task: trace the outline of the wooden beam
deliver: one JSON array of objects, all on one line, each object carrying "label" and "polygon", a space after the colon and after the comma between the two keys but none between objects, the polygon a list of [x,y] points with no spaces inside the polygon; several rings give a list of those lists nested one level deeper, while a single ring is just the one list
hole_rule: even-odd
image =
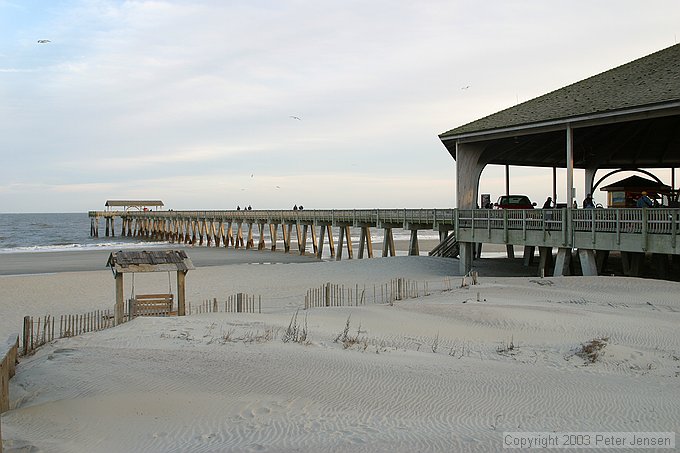
[{"label": "wooden beam", "polygon": [[185,316],[186,312],[185,305],[185,283],[186,271],[177,271],[177,290],[178,298],[177,296],[178,302],[178,316]]},{"label": "wooden beam", "polygon": [[114,321],[115,325],[121,324],[123,322],[124,302],[124,296],[123,273],[117,273],[115,276],[115,291],[116,299],[114,311]]}]

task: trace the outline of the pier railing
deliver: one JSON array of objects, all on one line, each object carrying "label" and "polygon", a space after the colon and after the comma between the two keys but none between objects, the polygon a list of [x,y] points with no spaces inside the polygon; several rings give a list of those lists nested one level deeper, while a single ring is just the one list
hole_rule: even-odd
[{"label": "pier railing", "polygon": [[538,209],[516,210],[456,210],[456,218],[454,230],[459,241],[474,242],[486,242],[613,250],[632,251],[647,251],[657,253],[676,254],[680,252],[677,247],[680,228],[680,209],[670,208],[657,208],[645,209],[627,208],[625,209]]},{"label": "pier railing", "polygon": [[236,222],[243,222],[288,223],[303,222],[313,224],[333,224],[340,223],[358,226],[365,224],[374,225],[386,224],[401,225],[425,225],[436,226],[440,224],[454,225],[454,209],[363,209],[341,210],[232,210],[160,211],[90,211],[88,216],[105,218],[118,217],[125,217],[130,219],[159,218],[169,219],[184,218],[211,219],[221,219]]}]

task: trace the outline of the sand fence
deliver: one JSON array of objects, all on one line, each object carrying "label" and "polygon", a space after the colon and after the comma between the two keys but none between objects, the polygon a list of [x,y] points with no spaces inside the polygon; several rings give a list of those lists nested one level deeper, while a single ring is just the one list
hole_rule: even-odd
[{"label": "sand fence", "polygon": [[[325,307],[358,306],[370,303],[377,304],[392,304],[397,301],[427,296],[434,292],[450,291],[456,284],[449,277],[433,281],[417,281],[399,277],[379,285],[375,284],[370,288],[364,284],[344,285],[329,282],[307,290],[304,296],[304,304],[300,308],[308,309]],[[117,326],[113,310],[96,310],[80,314],[50,315],[36,317],[24,316],[18,352],[22,355],[32,354],[37,348],[56,339],[66,338],[103,330]],[[195,304],[188,303],[186,315],[221,312],[262,314],[262,295],[238,293],[228,296],[222,301],[214,298]],[[462,277],[460,287],[477,284],[477,273],[472,273]],[[129,303],[122,315],[118,324],[131,320]]]},{"label": "sand fence", "polygon": [[[395,278],[381,285],[373,285],[371,289],[363,285],[346,286],[329,282],[308,290],[305,295],[304,308],[307,309],[323,307],[348,306],[355,306],[364,305],[371,302],[375,304],[392,304],[397,301],[428,296],[434,291],[439,292],[449,291],[454,287],[450,278],[434,281],[419,281],[402,278]],[[477,284],[477,273],[474,272],[462,277],[461,287]]]},{"label": "sand fence", "polygon": [[238,293],[230,296],[221,304],[216,297],[211,300],[205,300],[199,304],[194,304],[188,303],[187,308],[187,315],[207,313],[215,313],[219,312],[234,313],[262,313],[262,297],[243,293]]},{"label": "sand fence", "polygon": [[[19,334],[12,334],[4,344],[0,344],[0,414],[9,410],[9,380],[15,375],[17,360],[19,349]],[[2,453],[2,434],[0,425],[0,453]]]}]

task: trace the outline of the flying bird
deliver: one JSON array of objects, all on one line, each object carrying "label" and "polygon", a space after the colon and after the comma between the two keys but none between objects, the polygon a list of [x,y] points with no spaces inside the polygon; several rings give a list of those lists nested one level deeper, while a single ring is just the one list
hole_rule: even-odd
[{"label": "flying bird", "polygon": [[468,85],[460,88],[463,90],[466,90],[470,88],[470,86]]},{"label": "flying bird", "polygon": [[290,118],[300,121],[303,120],[300,117],[296,116],[290,116]]},{"label": "flying bird", "polygon": [[50,43],[51,41],[47,39],[39,39],[38,41],[37,39],[37,43],[42,44]]}]

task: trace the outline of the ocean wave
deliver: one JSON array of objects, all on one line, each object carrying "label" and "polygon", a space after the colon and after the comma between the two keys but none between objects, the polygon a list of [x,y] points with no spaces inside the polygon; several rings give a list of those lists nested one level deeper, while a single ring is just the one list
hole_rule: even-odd
[{"label": "ocean wave", "polygon": [[72,243],[70,244],[60,244],[10,247],[0,248],[0,254],[5,253],[23,253],[46,252],[80,251],[93,250],[104,250],[125,249],[138,248],[142,247],[147,248],[165,246],[169,242],[145,242],[108,242],[85,244]]}]

